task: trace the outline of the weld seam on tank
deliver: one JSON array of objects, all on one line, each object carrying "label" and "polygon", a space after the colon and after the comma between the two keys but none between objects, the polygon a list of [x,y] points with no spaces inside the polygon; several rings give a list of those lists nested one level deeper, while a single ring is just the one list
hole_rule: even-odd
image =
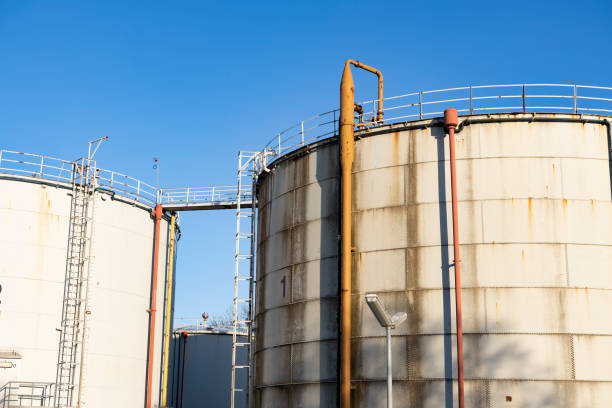
[{"label": "weld seam on tank", "polygon": [[611,200],[612,198],[612,133],[611,124],[609,119],[602,119],[580,118],[582,119],[565,118],[539,117],[534,115],[530,118],[498,118],[476,119],[471,119],[469,118],[462,121],[459,124],[456,129],[456,134],[462,131],[464,127],[473,124],[500,123],[509,122],[525,122],[529,123],[533,122],[556,123],[572,123],[595,124],[600,124],[605,126],[607,131],[608,155],[610,179],[610,186]]}]

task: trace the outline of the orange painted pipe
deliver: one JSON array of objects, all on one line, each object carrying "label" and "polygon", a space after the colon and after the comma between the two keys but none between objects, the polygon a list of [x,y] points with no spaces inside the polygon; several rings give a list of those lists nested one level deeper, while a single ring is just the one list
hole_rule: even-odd
[{"label": "orange painted pipe", "polygon": [[352,188],[351,181],[352,167],[354,155],[354,84],[350,66],[351,60],[347,60],[341,80],[340,121],[340,155],[341,177],[341,225],[340,268],[340,331],[339,335],[340,381],[340,408],[350,408],[351,364],[350,358],[351,350],[351,223],[351,196]]},{"label": "orange painted pipe", "polygon": [[355,118],[354,113],[356,108],[354,94],[354,83],[351,71],[350,64],[378,75],[378,112],[375,120],[382,122],[383,94],[382,75],[380,71],[359,62],[350,59],[345,62],[340,89],[340,135],[339,139],[341,176],[341,217],[340,273],[340,318],[339,351],[340,368],[339,379],[340,384],[339,395],[340,408],[350,408],[351,404],[350,390],[351,386],[351,259],[352,253],[351,236],[352,170],[354,158],[354,136]]},{"label": "orange painted pipe", "polygon": [[378,79],[378,107],[376,116],[374,120],[382,122],[384,114],[383,111],[383,76],[381,71],[369,66],[362,63],[360,61],[348,60],[346,64],[351,64],[358,68],[360,68],[377,75]]},{"label": "orange painted pipe", "polygon": [[157,286],[159,249],[160,223],[162,215],[162,206],[157,204],[153,212],[155,220],[154,253],[152,286],[151,293],[151,305],[149,310],[148,310],[150,318],[149,327],[149,339],[147,372],[146,395],[146,408],[151,408],[151,400],[154,354],[155,332],[155,320],[156,308]]},{"label": "orange painted pipe", "polygon": [[464,408],[464,383],[463,360],[463,340],[462,317],[461,288],[461,277],[459,244],[460,246],[458,224],[457,196],[456,173],[455,140],[455,129],[458,123],[457,109],[447,109],[444,113],[445,126],[449,134],[450,167],[451,171],[452,204],[453,224],[453,236],[454,258],[456,307],[457,349],[458,385],[458,402],[459,408]]}]

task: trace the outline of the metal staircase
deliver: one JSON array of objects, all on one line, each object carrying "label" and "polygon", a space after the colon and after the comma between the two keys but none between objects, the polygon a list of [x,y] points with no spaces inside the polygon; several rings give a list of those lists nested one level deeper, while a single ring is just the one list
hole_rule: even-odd
[{"label": "metal staircase", "polygon": [[[96,185],[96,170],[95,161],[83,158],[74,162],[72,174],[72,197],[66,268],[57,369],[56,374],[55,407],[73,407],[76,379],[83,386],[85,353],[88,338],[87,329],[90,312],[87,308],[88,290],[88,283],[94,202],[94,193]],[[79,399],[81,395],[79,386]]]},{"label": "metal staircase", "polygon": [[[252,357],[253,305],[255,278],[255,233],[256,217],[255,182],[257,177],[259,154],[255,152],[248,152],[240,151],[239,155],[238,168],[238,187],[237,196],[235,265],[233,307],[233,326],[231,393],[231,408],[237,408],[237,393],[245,393],[246,407],[249,408],[251,404],[250,400],[252,384]],[[246,332],[246,340],[239,339],[238,332]],[[247,316],[243,315],[242,304],[247,306]],[[240,351],[245,348],[245,352]]]}]

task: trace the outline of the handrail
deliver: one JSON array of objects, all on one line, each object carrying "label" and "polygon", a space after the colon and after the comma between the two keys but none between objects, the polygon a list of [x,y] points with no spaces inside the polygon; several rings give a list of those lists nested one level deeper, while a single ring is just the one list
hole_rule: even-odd
[{"label": "handrail", "polygon": [[0,388],[0,408],[10,408],[16,406],[45,406],[49,407],[53,406],[53,389],[56,383],[46,382],[9,381]]},{"label": "handrail", "polygon": [[[384,123],[386,124],[425,119],[442,115],[445,109],[452,107],[462,114],[544,112],[556,112],[580,114],[612,114],[612,87],[586,85],[537,83],[535,84],[502,84],[467,86],[415,92],[384,98],[385,103],[383,112],[394,116],[385,115]],[[338,134],[339,109],[334,109],[299,122],[277,134],[261,150],[276,157],[281,156],[311,143]],[[366,118],[367,115],[375,115],[377,111],[377,99],[360,102],[364,112],[357,117],[358,127],[363,128],[380,124],[375,117]],[[516,104],[508,104],[507,101],[516,101]]]},{"label": "handrail", "polygon": [[[233,332],[233,319],[226,319],[213,317],[207,318],[206,322],[201,318],[184,318],[178,317],[174,319],[174,331],[193,330],[212,330],[228,332]],[[237,333],[247,335],[247,327],[245,323],[238,324],[238,329]]]},{"label": "handrail", "polygon": [[[612,115],[612,87],[588,85],[536,83],[538,84],[502,84],[467,86],[415,92],[384,98],[385,121],[376,120],[378,99],[370,100],[359,103],[364,109],[357,117],[357,128],[363,129],[383,124],[406,122],[441,116],[446,108],[453,107],[462,115],[501,113],[552,112]],[[160,188],[118,172],[96,168],[96,178],[98,187],[149,206],[162,205],[218,204],[236,202],[238,192],[236,186]],[[255,157],[260,171],[266,170],[266,157],[277,158],[315,142],[338,134],[339,109],[332,109],[298,122],[275,134]],[[72,182],[74,162],[52,157],[0,149],[0,173],[15,174],[68,183]],[[240,192],[242,201],[252,200],[250,188]]]}]

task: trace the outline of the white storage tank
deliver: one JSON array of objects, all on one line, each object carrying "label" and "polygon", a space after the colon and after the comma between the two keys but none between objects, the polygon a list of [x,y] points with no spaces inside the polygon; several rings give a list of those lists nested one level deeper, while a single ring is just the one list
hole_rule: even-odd
[{"label": "white storage tank", "polygon": [[[462,258],[465,395],[466,407],[609,407],[612,396],[612,289],[612,219],[609,118],[584,115],[518,113],[461,117],[456,137],[458,206]],[[385,334],[364,301],[365,293],[377,293],[390,313],[407,311],[408,321],[392,332],[394,399],[396,406],[437,408],[457,406],[452,225],[448,141],[441,119],[426,119],[356,131],[352,205],[352,406],[358,408],[386,407]],[[336,139],[331,137],[278,158],[259,179],[259,216],[255,369],[255,408],[337,407],[337,337],[339,162]]]},{"label": "white storage tank", "polygon": [[[30,382],[36,388],[35,395],[43,392],[48,396],[56,380],[66,264],[72,189],[71,184],[43,174],[25,175],[6,174],[7,170],[0,170],[0,299],[0,387],[8,383],[13,395],[24,394]],[[126,187],[124,194],[101,188],[93,194],[94,209],[89,271],[90,275],[88,303],[88,337],[81,371],[81,358],[77,359],[73,403],[76,407],[78,387],[82,389],[81,401],[90,407],[136,407],[144,405],[147,372],[155,225],[151,206],[134,194],[131,198]],[[155,332],[151,391],[153,407],[159,406],[163,332],[165,324],[166,274],[168,263],[169,219],[164,215],[160,222]],[[10,168],[9,154],[3,151],[2,169]],[[52,405],[52,398],[39,399],[34,404]],[[0,402],[10,391],[5,388]]]}]

